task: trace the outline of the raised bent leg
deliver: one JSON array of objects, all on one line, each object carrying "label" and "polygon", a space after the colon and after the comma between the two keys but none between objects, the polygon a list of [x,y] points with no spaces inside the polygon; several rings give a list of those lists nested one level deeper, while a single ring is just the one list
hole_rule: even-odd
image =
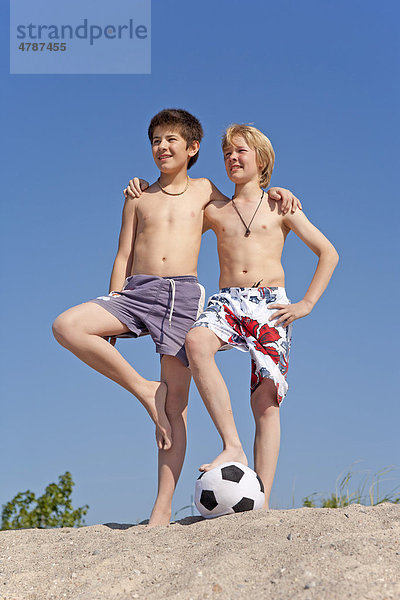
[{"label": "raised bent leg", "polygon": [[216,457],[211,463],[200,465],[200,471],[207,471],[224,462],[235,461],[247,465],[247,459],[243,451],[234,420],[228,391],[223,378],[215,362],[215,354],[224,342],[209,329],[197,326],[188,333],[185,343],[193,378],[206,407],[223,441],[223,452]]},{"label": "raised bent leg", "polygon": [[279,453],[280,441],[280,421],[279,406],[276,399],[276,388],[274,382],[270,379],[264,379],[251,396],[251,405],[255,420],[256,428],[254,447],[254,468],[264,484],[265,500],[264,508],[268,508],[270,495],[275,473]]},{"label": "raised bent leg", "polygon": [[[158,492],[149,522],[149,526],[164,525],[170,523],[172,498],[180,475],[184,460],[186,449],[187,415],[187,407],[191,375],[189,370],[178,358],[170,356],[163,356],[161,362],[161,380],[167,384],[168,390],[166,404],[166,413],[171,426],[173,442],[172,448],[168,450],[159,450],[158,459]],[[160,435],[157,428],[156,436]]]},{"label": "raised bent leg", "polygon": [[95,303],[88,302],[69,309],[57,317],[53,324],[53,332],[56,339],[60,344],[69,350],[84,362],[96,370],[117,383],[136,396],[143,405],[156,425],[162,433],[163,446],[166,450],[171,447],[171,428],[165,412],[165,404],[167,388],[165,383],[145,380],[105,338],[127,332],[128,328],[104,308]]}]

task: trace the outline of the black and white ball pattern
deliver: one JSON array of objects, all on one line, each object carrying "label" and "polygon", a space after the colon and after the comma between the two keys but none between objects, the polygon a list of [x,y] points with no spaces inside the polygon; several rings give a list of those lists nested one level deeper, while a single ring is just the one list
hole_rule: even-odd
[{"label": "black and white ball pattern", "polygon": [[233,513],[262,508],[264,503],[264,487],[262,481],[252,469],[237,462],[226,462],[211,470],[200,475],[196,482],[195,491],[195,504],[201,515],[206,518],[211,518]]}]

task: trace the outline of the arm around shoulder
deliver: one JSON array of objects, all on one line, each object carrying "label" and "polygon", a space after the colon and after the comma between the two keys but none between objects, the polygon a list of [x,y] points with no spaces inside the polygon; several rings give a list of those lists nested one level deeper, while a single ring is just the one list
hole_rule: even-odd
[{"label": "arm around shoulder", "polygon": [[201,178],[203,179],[199,180],[204,187],[206,201],[204,209],[204,214],[203,227],[202,234],[211,228],[211,224],[208,218],[207,212],[208,214],[209,209],[213,202],[223,201],[225,202],[228,200],[210,180],[206,178]]},{"label": "arm around shoulder", "polygon": [[211,190],[210,197],[210,201],[219,201],[224,200],[222,201],[227,201],[228,199],[210,180],[207,180],[210,186]]}]

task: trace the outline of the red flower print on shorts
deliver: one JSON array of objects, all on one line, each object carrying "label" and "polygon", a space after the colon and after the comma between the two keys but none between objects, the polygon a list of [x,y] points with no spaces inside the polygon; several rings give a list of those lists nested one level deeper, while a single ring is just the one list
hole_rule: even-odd
[{"label": "red flower print on shorts", "polygon": [[237,333],[241,336],[242,332],[240,326],[240,322],[239,320],[231,310],[224,305],[223,307],[225,312],[225,318],[228,323],[235,331]]},{"label": "red flower print on shorts", "polygon": [[263,324],[260,328],[257,338],[260,344],[264,345],[268,343],[274,342],[279,340],[281,336],[275,327],[271,327],[267,324]]},{"label": "red flower print on shorts", "polygon": [[244,331],[246,337],[252,336],[257,339],[257,331],[259,326],[259,322],[248,317],[242,317],[241,320],[241,324]]},{"label": "red flower print on shorts", "polygon": [[277,364],[279,363],[280,357],[279,352],[272,346],[267,346],[265,347],[260,344],[256,339],[254,342],[254,348],[258,351],[265,355],[267,355]]}]

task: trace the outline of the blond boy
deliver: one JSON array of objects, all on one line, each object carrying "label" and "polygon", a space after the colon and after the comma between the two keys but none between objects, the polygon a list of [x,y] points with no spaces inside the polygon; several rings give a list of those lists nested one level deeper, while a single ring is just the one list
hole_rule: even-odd
[{"label": "blond boy", "polygon": [[[212,200],[224,200],[222,194],[206,179],[189,179],[187,170],[196,162],[203,133],[200,122],[188,112],[178,109],[167,109],[154,116],[148,130],[154,160],[160,172],[160,176],[139,199],[126,195],[118,249],[111,276],[109,294],[71,308],[58,316],[53,325],[54,335],[60,343],[88,365],[116,382],[138,398],[154,422],[159,453],[158,478],[158,494],[150,519],[150,525],[165,524],[170,521],[172,496],[182,467],[186,445],[186,413],[190,376],[184,345],[185,335],[202,309],[202,289],[197,280],[197,263],[203,225],[204,208]],[[161,381],[147,381],[124,358],[114,346],[114,338],[120,336],[136,337],[150,332],[161,358]],[[281,194],[289,199],[292,195],[282,190]]]},{"label": "blond boy", "polygon": [[[327,286],[338,261],[338,254],[330,242],[301,212],[283,214],[278,205],[270,201],[262,189],[269,184],[274,163],[274,151],[268,138],[255,128],[247,125],[233,125],[226,130],[222,145],[226,170],[231,181],[235,183],[235,192],[231,201],[215,200],[206,209],[207,225],[216,233],[220,263],[220,291],[209,299],[208,305],[185,339],[192,374],[204,402],[222,438],[224,450],[211,463],[202,465],[199,470],[207,471],[224,462],[235,461],[247,464],[247,458],[242,448],[233,417],[228,390],[214,360],[217,351],[227,346],[250,352],[252,362],[251,403],[256,425],[254,449],[254,467],[264,484],[266,509],[268,504],[279,452],[280,438],[279,406],[287,391],[286,379],[293,321],[309,314]],[[300,237],[319,258],[313,279],[303,299],[292,304],[286,296],[284,272],[280,261],[285,240],[290,230]]]}]

